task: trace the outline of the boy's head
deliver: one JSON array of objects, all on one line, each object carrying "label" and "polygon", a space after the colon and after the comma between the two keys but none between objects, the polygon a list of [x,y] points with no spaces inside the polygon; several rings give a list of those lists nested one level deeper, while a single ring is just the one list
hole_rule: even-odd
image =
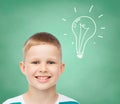
[{"label": "boy's head", "polygon": [[24,61],[20,62],[20,66],[21,70],[26,77],[28,81],[30,87],[32,87],[36,88],[40,90],[44,90],[50,88],[50,89],[53,88],[54,90],[57,81],[59,77],[62,73],[64,70],[64,65],[61,58],[62,57],[61,46],[59,42],[56,37],[55,37],[49,33],[41,32],[43,33],[37,33],[32,36],[25,42],[24,47]]},{"label": "boy's head", "polygon": [[56,37],[49,33],[43,32],[39,32],[41,33],[37,33],[33,35],[25,42],[24,47],[23,53],[24,55],[24,60],[26,56],[26,54],[31,47],[36,45],[40,45],[47,44],[53,45],[57,47],[59,49],[61,57],[62,59],[62,54],[61,45],[59,41]]}]

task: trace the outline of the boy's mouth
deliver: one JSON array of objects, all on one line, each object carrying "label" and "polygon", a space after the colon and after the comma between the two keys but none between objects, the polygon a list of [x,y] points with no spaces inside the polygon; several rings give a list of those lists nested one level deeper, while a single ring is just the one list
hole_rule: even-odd
[{"label": "boy's mouth", "polygon": [[35,77],[40,83],[44,83],[48,82],[51,77],[52,76],[35,76]]}]

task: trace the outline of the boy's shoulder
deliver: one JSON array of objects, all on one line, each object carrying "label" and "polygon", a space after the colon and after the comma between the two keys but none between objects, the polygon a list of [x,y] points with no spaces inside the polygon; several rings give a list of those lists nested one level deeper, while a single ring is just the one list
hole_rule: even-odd
[{"label": "boy's shoulder", "polygon": [[58,101],[59,103],[57,104],[81,104],[78,102],[74,99],[64,95],[60,94],[59,95]]},{"label": "boy's shoulder", "polygon": [[4,102],[1,104],[25,104],[23,102],[22,95],[21,95],[11,98],[8,99]]},{"label": "boy's shoulder", "polygon": [[[60,94],[59,93],[59,97],[58,100],[56,104],[80,104],[80,103],[73,99],[64,95]],[[22,95],[20,95],[9,99],[2,103],[3,104],[24,104],[23,98]]]}]

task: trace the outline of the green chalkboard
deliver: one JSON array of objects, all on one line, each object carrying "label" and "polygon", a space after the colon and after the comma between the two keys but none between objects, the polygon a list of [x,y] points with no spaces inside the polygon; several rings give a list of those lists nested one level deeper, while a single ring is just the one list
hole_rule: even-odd
[{"label": "green chalkboard", "polygon": [[63,61],[66,65],[64,73],[61,77],[57,85],[57,91],[61,93],[76,99],[82,104],[120,104],[120,25],[120,1],[118,0],[0,0],[0,104],[8,98],[16,96],[23,93],[27,90],[27,82],[25,78],[20,71],[19,67],[19,63],[22,59],[22,48],[24,43],[28,37],[35,33],[44,31],[49,32],[55,35],[60,41],[62,45],[63,53]]}]

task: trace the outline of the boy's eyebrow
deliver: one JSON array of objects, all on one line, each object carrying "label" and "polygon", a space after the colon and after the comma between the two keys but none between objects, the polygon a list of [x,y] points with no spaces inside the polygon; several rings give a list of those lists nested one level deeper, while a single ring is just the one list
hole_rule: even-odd
[{"label": "boy's eyebrow", "polygon": [[[57,60],[57,57],[50,56],[46,59],[50,59]],[[32,57],[31,60],[38,60],[42,58],[39,57]]]},{"label": "boy's eyebrow", "polygon": [[50,56],[49,58],[48,56],[48,59],[52,59],[57,60],[57,57]]}]

